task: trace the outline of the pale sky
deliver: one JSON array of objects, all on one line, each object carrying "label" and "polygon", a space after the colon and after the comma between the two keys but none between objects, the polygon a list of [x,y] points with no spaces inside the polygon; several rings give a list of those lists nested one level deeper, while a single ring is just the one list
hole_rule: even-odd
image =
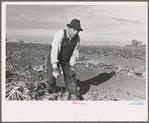
[{"label": "pale sky", "polygon": [[15,38],[20,39],[25,41],[29,41],[33,40],[37,42],[44,43],[50,43],[53,39],[55,33],[60,29],[67,29],[66,23],[67,25],[71,20],[75,18],[80,20],[83,31],[79,33],[81,40],[81,44],[85,44],[114,45],[123,45],[130,44],[133,38],[141,42],[146,45],[146,41],[147,17],[147,5],[143,4],[138,5],[6,5],[6,36],[9,41]]}]

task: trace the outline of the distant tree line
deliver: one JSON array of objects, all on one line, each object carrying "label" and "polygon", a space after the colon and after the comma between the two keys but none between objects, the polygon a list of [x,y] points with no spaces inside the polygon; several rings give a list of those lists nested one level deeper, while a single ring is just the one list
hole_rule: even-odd
[{"label": "distant tree line", "polygon": [[142,42],[140,41],[136,41],[138,40],[133,39],[131,43],[131,45],[137,47],[137,46],[141,46],[142,44]]},{"label": "distant tree line", "polygon": [[136,46],[143,47],[147,45],[142,45],[142,42],[140,41],[136,41],[138,40],[133,39],[131,43],[131,45],[125,45],[127,46],[131,46],[138,47]]},{"label": "distant tree line", "polygon": [[16,42],[21,44],[28,43],[35,43],[35,41],[23,41],[19,39],[15,38],[12,40],[8,41],[7,37],[6,40],[5,38],[6,42]]}]

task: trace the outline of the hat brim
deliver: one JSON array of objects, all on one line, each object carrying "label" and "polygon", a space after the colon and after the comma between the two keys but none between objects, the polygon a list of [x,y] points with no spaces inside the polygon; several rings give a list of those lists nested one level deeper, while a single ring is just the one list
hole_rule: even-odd
[{"label": "hat brim", "polygon": [[83,29],[81,28],[76,28],[71,25],[72,24],[67,24],[68,27],[76,29],[79,31],[83,31]]}]

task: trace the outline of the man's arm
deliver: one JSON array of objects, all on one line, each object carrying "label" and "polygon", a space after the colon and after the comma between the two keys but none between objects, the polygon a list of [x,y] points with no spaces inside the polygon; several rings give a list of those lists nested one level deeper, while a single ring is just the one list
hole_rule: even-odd
[{"label": "man's arm", "polygon": [[60,51],[62,38],[63,36],[63,30],[59,30],[54,36],[54,38],[51,44],[52,45],[51,54],[51,62],[53,69],[57,69],[58,68],[57,63],[59,62],[58,59],[58,55]]},{"label": "man's arm", "polygon": [[80,37],[78,37],[77,45],[76,46],[73,52],[72,56],[70,60],[70,66],[74,67],[74,66],[78,60],[79,56],[79,52],[80,42]]}]

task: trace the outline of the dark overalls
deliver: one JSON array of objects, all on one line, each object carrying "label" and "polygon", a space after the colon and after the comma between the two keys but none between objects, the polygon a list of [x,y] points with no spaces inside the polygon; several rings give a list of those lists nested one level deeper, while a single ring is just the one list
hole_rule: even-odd
[{"label": "dark overalls", "polygon": [[[73,38],[70,40],[66,35],[66,30],[64,30],[64,34],[61,44],[61,49],[59,54],[58,57],[59,62],[58,65],[58,67],[60,63],[61,64],[63,72],[65,82],[66,86],[68,89],[70,93],[70,94],[74,95],[79,96],[79,93],[77,89],[77,82],[75,76],[71,71],[70,67],[70,63],[69,62],[72,55],[75,47],[76,47],[78,38],[78,35],[77,35]],[[51,62],[51,49],[48,57],[47,68],[47,80],[48,84],[52,87],[56,86],[56,78],[52,75],[53,71],[53,68]],[[51,47],[52,49],[52,46]]]}]

